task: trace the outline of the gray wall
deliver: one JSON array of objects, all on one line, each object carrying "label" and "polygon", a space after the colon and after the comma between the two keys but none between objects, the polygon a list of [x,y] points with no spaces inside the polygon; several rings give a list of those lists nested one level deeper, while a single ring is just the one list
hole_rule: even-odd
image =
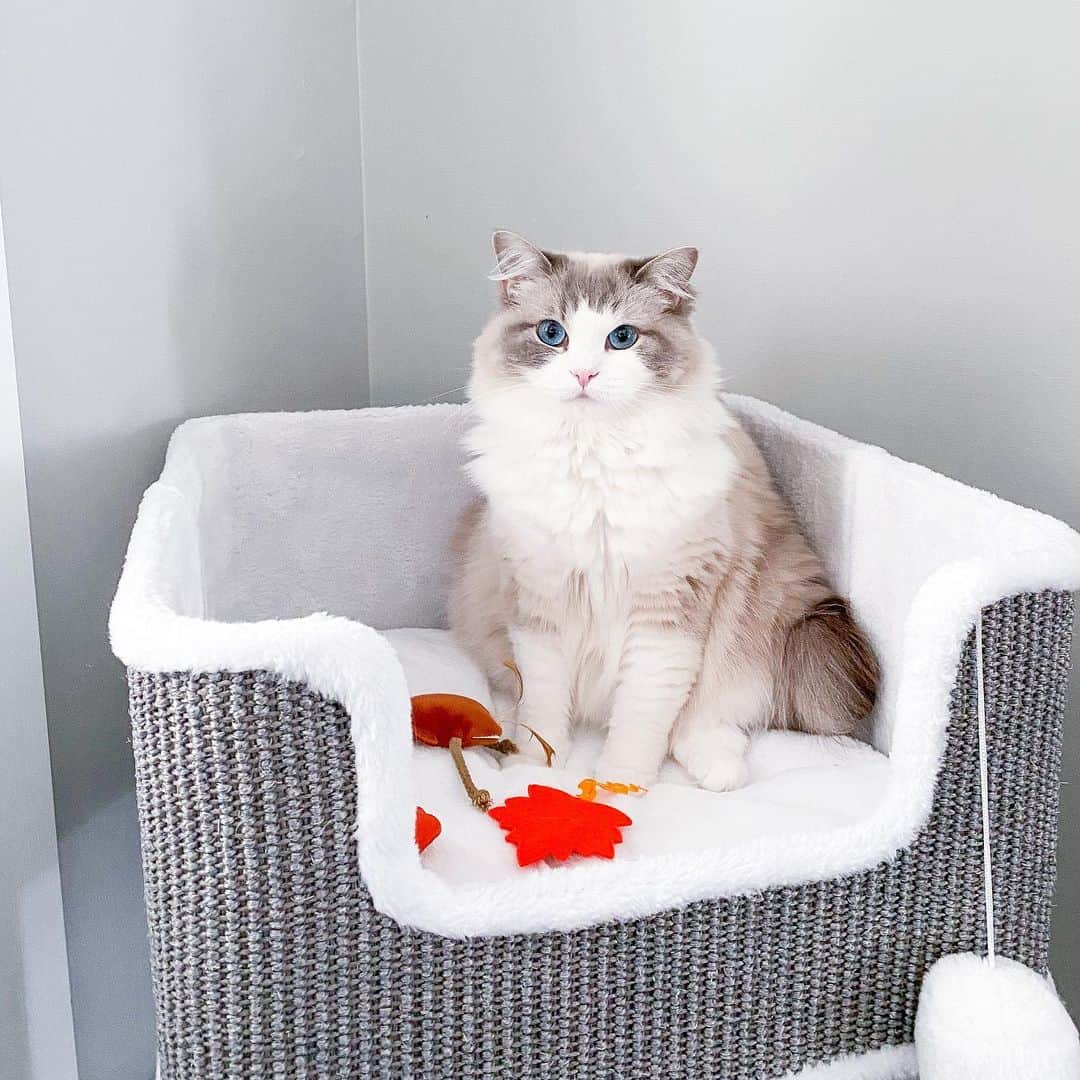
[{"label": "gray wall", "polygon": [[75,1080],[75,1056],[42,675],[28,513],[2,229],[0,221],[0,594],[3,616],[0,620],[0,685],[3,689],[3,706],[0,710],[0,1014],[0,1080]]},{"label": "gray wall", "polygon": [[153,1075],[153,1031],[124,681],[104,636],[107,610],[139,495],[159,470],[167,434],[184,416],[225,411],[359,405],[367,401],[359,117],[353,4],[336,0],[165,3],[161,0],[119,0],[105,5],[9,0],[0,5],[0,171],[50,740],[77,1048],[81,1080],[135,1080]]},{"label": "gray wall", "polygon": [[[457,6],[361,2],[360,38],[368,234],[369,337],[373,402],[451,398],[464,381],[469,345],[491,304],[489,230],[516,228],[546,245],[646,253],[684,242],[700,244],[700,325],[718,348],[730,385],[1080,526],[1080,259],[1080,66],[1076,62],[1080,7],[1069,2],[864,5],[860,3],[549,3],[542,9],[487,0]],[[1068,738],[1055,971],[1075,1013],[1080,1016],[1080,730],[1074,712]]]}]

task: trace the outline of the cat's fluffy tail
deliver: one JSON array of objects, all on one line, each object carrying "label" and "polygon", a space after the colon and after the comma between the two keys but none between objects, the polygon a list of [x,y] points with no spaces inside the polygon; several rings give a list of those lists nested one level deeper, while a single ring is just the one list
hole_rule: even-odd
[{"label": "cat's fluffy tail", "polygon": [[852,616],[847,601],[835,595],[819,600],[789,629],[784,647],[780,677],[780,700],[787,726],[813,734],[850,735],[862,730],[875,704],[880,676],[877,659],[867,638]]}]

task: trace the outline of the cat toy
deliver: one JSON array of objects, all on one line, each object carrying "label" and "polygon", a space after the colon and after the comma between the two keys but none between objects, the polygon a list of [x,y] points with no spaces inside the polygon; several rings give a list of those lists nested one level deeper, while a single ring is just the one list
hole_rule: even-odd
[{"label": "cat toy", "polygon": [[[464,696],[451,694],[424,694],[411,698],[413,739],[423,745],[448,749],[471,805],[493,818],[506,833],[505,840],[515,846],[518,864],[523,867],[548,859],[562,862],[573,856],[613,858],[615,845],[622,841],[621,829],[631,825],[633,820],[616,808],[596,801],[599,790],[622,794],[644,791],[634,785],[603,782],[589,777],[581,782],[577,796],[547,785],[530,784],[526,795],[508,798],[503,806],[494,807],[490,791],[477,787],[468,768],[462,749],[479,746],[504,755],[520,752],[515,743],[503,736],[502,728],[482,703]],[[442,831],[438,819],[417,807],[417,845],[421,851]],[[529,733],[540,742],[550,767],[555,750],[532,728]]]}]

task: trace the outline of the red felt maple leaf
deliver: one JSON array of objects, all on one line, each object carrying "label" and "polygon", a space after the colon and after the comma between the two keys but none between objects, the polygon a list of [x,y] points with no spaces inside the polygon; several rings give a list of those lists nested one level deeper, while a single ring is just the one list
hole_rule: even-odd
[{"label": "red felt maple leaf", "polygon": [[417,805],[416,811],[415,832],[415,840],[418,848],[421,853],[441,834],[442,828],[440,820],[434,815],[427,812]]},{"label": "red felt maple leaf", "polygon": [[506,840],[517,847],[517,860],[520,866],[527,866],[546,858],[562,861],[573,855],[614,858],[614,845],[622,841],[620,829],[632,824],[632,819],[610,805],[586,801],[554,788],[534,784],[529,786],[527,795],[507,799],[504,805],[490,809],[489,814],[507,833]]}]

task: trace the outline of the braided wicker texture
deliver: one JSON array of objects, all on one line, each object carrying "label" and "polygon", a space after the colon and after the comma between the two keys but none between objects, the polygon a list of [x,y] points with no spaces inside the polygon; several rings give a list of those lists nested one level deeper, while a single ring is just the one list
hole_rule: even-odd
[{"label": "braided wicker texture", "polygon": [[[833,1057],[911,1041],[919,985],[926,968],[943,953],[981,948],[983,941],[974,648],[969,637],[956,678],[947,745],[929,821],[910,848],[873,870],[831,880],[705,903],[632,921],[571,932],[457,941],[403,928],[375,911],[359,875],[354,844],[355,778],[348,717],[339,705],[267,673],[129,674],[143,854],[162,1080],[281,1078],[426,1078],[503,1080],[773,1077]],[[999,951],[1038,968],[1045,969],[1054,878],[1059,769],[1073,602],[1067,594],[1049,592],[1004,599],[985,612],[984,632]]]}]

